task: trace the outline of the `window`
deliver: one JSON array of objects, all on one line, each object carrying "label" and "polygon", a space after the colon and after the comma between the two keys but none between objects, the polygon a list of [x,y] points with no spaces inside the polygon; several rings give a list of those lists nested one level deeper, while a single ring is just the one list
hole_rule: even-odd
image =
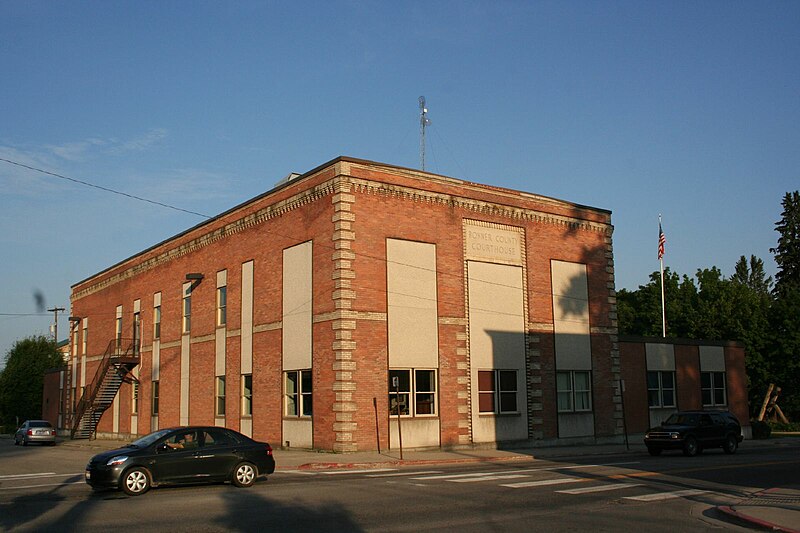
[{"label": "window", "polygon": [[218,417],[225,417],[225,406],[226,384],[226,380],[225,376],[216,376],[215,397],[215,415]]},{"label": "window", "polygon": [[118,349],[121,345],[122,341],[122,317],[118,316],[116,319],[116,327],[115,331],[116,345]]},{"label": "window", "polygon": [[159,381],[152,381],[152,403],[151,401],[152,408],[151,412],[153,416],[158,416],[159,412]]},{"label": "window", "polygon": [[478,372],[479,413],[514,413],[518,412],[517,403],[517,370],[486,370]]},{"label": "window", "polygon": [[[416,416],[435,415],[437,402],[436,393],[436,370],[430,369],[389,369],[389,409],[390,415],[398,416],[398,409],[402,416]],[[398,382],[395,387],[395,378]]]},{"label": "window", "polygon": [[669,407],[675,407],[675,375],[674,371],[647,371],[648,403],[650,408]]},{"label": "window", "polygon": [[592,410],[591,399],[591,372],[587,371],[562,371],[556,373],[557,401],[558,412],[588,412]]},{"label": "window", "polygon": [[182,310],[182,332],[185,334],[190,332],[191,328],[191,293],[189,287],[187,287],[184,292]]},{"label": "window", "polygon": [[138,356],[140,354],[141,334],[141,323],[140,312],[134,313],[133,326],[133,344],[134,354]]},{"label": "window", "polygon": [[246,374],[242,376],[242,416],[252,416],[252,374]]},{"label": "window", "polygon": [[227,294],[227,286],[217,287],[217,326],[226,326],[226,316]]},{"label": "window", "polygon": [[88,333],[89,331],[88,326],[87,319],[84,319],[83,325],[82,340],[82,355],[86,355],[87,351],[88,339]]},{"label": "window", "polygon": [[154,340],[160,339],[161,321],[161,306],[159,305],[154,307]]},{"label": "window", "polygon": [[132,397],[131,414],[138,414],[139,400],[139,382],[135,380],[132,384]]},{"label": "window", "polygon": [[726,405],[726,372],[701,372],[701,393],[703,406],[721,406]]},{"label": "window", "polygon": [[303,416],[311,416],[313,409],[312,382],[312,377],[311,370],[298,370],[285,372],[285,415],[298,417]]}]

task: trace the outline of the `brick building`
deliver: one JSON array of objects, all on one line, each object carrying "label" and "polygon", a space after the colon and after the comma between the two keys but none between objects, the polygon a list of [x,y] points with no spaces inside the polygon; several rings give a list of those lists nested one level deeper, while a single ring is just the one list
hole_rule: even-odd
[{"label": "brick building", "polygon": [[453,446],[483,443],[618,441],[623,431],[620,357],[616,323],[611,212],[540,196],[342,156],[304,174],[293,175],[269,191],[72,286],[71,359],[60,378],[65,427],[74,433],[132,435],[179,424],[218,424],[285,446],[350,451],[398,446],[398,409],[404,447]]}]

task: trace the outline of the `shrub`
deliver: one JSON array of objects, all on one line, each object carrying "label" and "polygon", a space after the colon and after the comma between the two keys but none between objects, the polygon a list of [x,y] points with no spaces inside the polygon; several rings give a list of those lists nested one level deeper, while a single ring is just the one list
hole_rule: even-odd
[{"label": "shrub", "polygon": [[752,435],[754,439],[766,439],[770,437],[772,430],[771,426],[767,422],[754,420],[755,421],[751,421]]}]

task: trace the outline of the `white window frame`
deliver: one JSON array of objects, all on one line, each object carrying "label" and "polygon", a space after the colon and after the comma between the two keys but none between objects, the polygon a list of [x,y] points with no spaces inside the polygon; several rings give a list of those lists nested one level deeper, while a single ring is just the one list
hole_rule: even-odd
[{"label": "white window frame", "polygon": [[[648,405],[650,409],[668,408],[672,408],[676,407],[676,400],[677,392],[675,371],[667,370],[647,370],[646,382],[648,393]],[[664,387],[664,381],[663,376],[670,373],[672,380],[672,387]],[[658,384],[657,388],[650,386],[650,377],[651,373],[658,376]],[[664,391],[672,391],[672,403],[667,403],[664,399]],[[651,402],[651,392],[655,392],[658,402],[657,404]]]},{"label": "white window frame", "polygon": [[[583,413],[592,412],[593,408],[592,395],[592,374],[590,370],[563,370],[556,373],[557,411],[560,413]],[[578,375],[585,376],[586,387],[578,388]],[[566,376],[567,380],[566,387],[562,386],[558,376]],[[563,399],[566,399],[567,405],[564,404]]]},{"label": "white window frame", "polygon": [[153,317],[154,321],[153,340],[160,340],[161,334],[161,305],[158,305],[153,308],[154,315]]},{"label": "white window frame", "polygon": [[[310,369],[304,369],[302,370],[293,370],[284,372],[284,416],[291,418],[310,418],[313,414],[313,377]],[[290,390],[290,376],[295,376],[294,384],[295,384],[294,390]]]},{"label": "white window frame", "polygon": [[[388,388],[389,416],[397,416],[398,402],[398,396],[402,399],[400,417],[438,417],[438,370],[433,368],[390,368],[389,373]],[[431,375],[429,380],[433,390],[423,390],[421,377],[423,373]],[[397,393],[393,384],[393,377],[399,377],[399,386]],[[400,379],[401,375],[405,376],[405,379]]]},{"label": "white window frame", "polygon": [[189,287],[184,290],[184,294],[182,300],[182,333],[187,334],[191,332],[191,291]]},{"label": "white window frame", "polygon": [[216,294],[217,310],[216,316],[217,318],[217,327],[222,327],[226,325],[227,319],[227,286],[224,285],[217,288]]},{"label": "white window frame", "polygon": [[[723,371],[701,371],[700,381],[701,385],[701,402],[704,407],[708,407],[727,406],[727,374]],[[718,390],[722,395],[722,403],[718,402],[716,397]],[[703,385],[704,376],[708,376],[709,386],[707,387]],[[710,404],[705,401],[705,394],[709,394]]]}]

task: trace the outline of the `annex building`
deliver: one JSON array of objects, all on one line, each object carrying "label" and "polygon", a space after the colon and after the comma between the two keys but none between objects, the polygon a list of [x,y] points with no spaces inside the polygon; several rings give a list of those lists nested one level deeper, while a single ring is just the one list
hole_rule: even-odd
[{"label": "annex building", "polygon": [[[742,348],[728,345],[685,349],[642,340],[622,348],[617,333],[611,211],[369,161],[340,157],[301,175],[293,175],[271,190],[72,286],[70,356],[67,367],[47,379],[44,414],[75,437],[98,434],[128,437],[175,425],[215,423],[279,445],[345,452],[399,447],[399,421],[404,447],[449,447],[487,443],[622,442],[625,411],[635,412],[634,430],[643,432],[653,409],[699,408],[706,397],[706,374],[711,374],[711,398],[735,406],[744,424],[747,416]],[[696,364],[690,372],[681,364]]]}]

